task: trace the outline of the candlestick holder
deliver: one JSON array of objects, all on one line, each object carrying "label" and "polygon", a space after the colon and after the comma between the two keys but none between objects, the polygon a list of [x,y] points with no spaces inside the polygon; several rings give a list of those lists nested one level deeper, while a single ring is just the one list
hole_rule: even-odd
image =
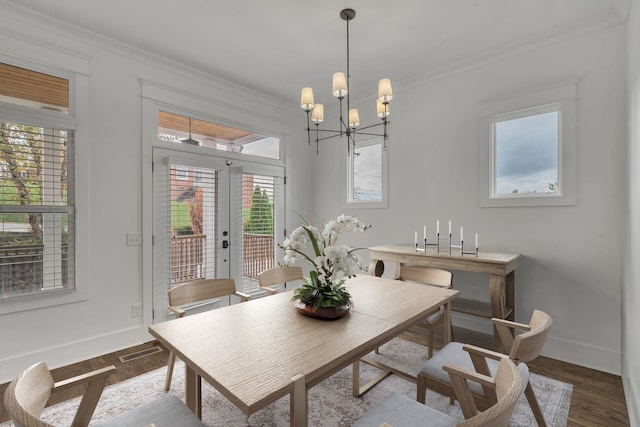
[{"label": "candlestick holder", "polygon": [[465,253],[464,246],[464,240],[461,240],[459,245],[454,244],[452,243],[451,234],[449,236],[449,255],[453,254],[452,253],[452,248],[459,249],[461,250],[461,256],[468,255],[475,255],[476,259],[478,256],[478,249],[477,246],[473,252],[467,251]]},{"label": "candlestick holder", "polygon": [[462,239],[460,243],[461,252],[461,256],[464,256],[465,254],[470,255],[475,255],[476,259],[478,256],[478,248],[476,247],[474,251],[469,251],[465,252],[464,249],[464,242]]},{"label": "candlestick holder", "polygon": [[426,237],[424,240],[424,245],[421,249],[418,245],[416,242],[416,251],[424,252],[426,253],[428,245],[429,246],[436,246],[437,252],[438,253],[440,253],[440,233],[436,233],[436,242],[434,243],[428,243],[428,239]]}]

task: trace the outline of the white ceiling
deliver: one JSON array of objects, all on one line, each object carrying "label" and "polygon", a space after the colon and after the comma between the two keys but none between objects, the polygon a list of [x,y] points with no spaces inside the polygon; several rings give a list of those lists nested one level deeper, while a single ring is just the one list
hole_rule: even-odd
[{"label": "white ceiling", "polygon": [[561,33],[604,23],[624,20],[629,0],[302,0],[55,0],[9,0],[12,2],[92,31],[292,103],[298,103],[301,86],[313,86],[317,102],[330,102],[331,73],[346,70],[346,23],[338,15],[346,7],[356,9],[356,18],[350,23],[351,55],[351,93],[354,98],[366,97],[376,92],[378,78],[389,77],[395,85],[437,71]]}]

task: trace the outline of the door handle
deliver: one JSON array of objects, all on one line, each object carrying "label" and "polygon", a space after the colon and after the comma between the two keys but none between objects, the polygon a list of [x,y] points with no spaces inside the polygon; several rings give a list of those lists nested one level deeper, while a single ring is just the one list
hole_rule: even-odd
[{"label": "door handle", "polygon": [[223,240],[222,243],[222,248],[224,249],[228,248],[229,244],[228,240]]}]

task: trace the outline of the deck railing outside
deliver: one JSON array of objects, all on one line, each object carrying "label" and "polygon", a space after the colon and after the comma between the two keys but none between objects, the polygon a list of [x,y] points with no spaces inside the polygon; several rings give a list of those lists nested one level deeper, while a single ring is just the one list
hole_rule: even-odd
[{"label": "deck railing outside", "polygon": [[[206,277],[206,235],[184,235],[182,236],[172,236],[171,241],[171,283],[175,284]],[[261,272],[274,266],[274,243],[272,235],[253,234],[243,233],[243,277],[256,278]]]}]

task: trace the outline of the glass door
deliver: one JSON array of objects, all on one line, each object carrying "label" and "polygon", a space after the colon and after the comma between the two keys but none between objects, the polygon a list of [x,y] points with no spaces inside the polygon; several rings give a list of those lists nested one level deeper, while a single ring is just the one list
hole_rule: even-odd
[{"label": "glass door", "polygon": [[[154,147],[153,188],[154,211],[153,252],[153,282],[154,322],[167,320],[167,290],[187,281],[205,278],[221,278],[230,277],[229,247],[230,243],[229,202],[229,177],[228,168],[224,160],[214,156],[197,155]],[[216,305],[225,305],[229,301],[218,301]]]}]

